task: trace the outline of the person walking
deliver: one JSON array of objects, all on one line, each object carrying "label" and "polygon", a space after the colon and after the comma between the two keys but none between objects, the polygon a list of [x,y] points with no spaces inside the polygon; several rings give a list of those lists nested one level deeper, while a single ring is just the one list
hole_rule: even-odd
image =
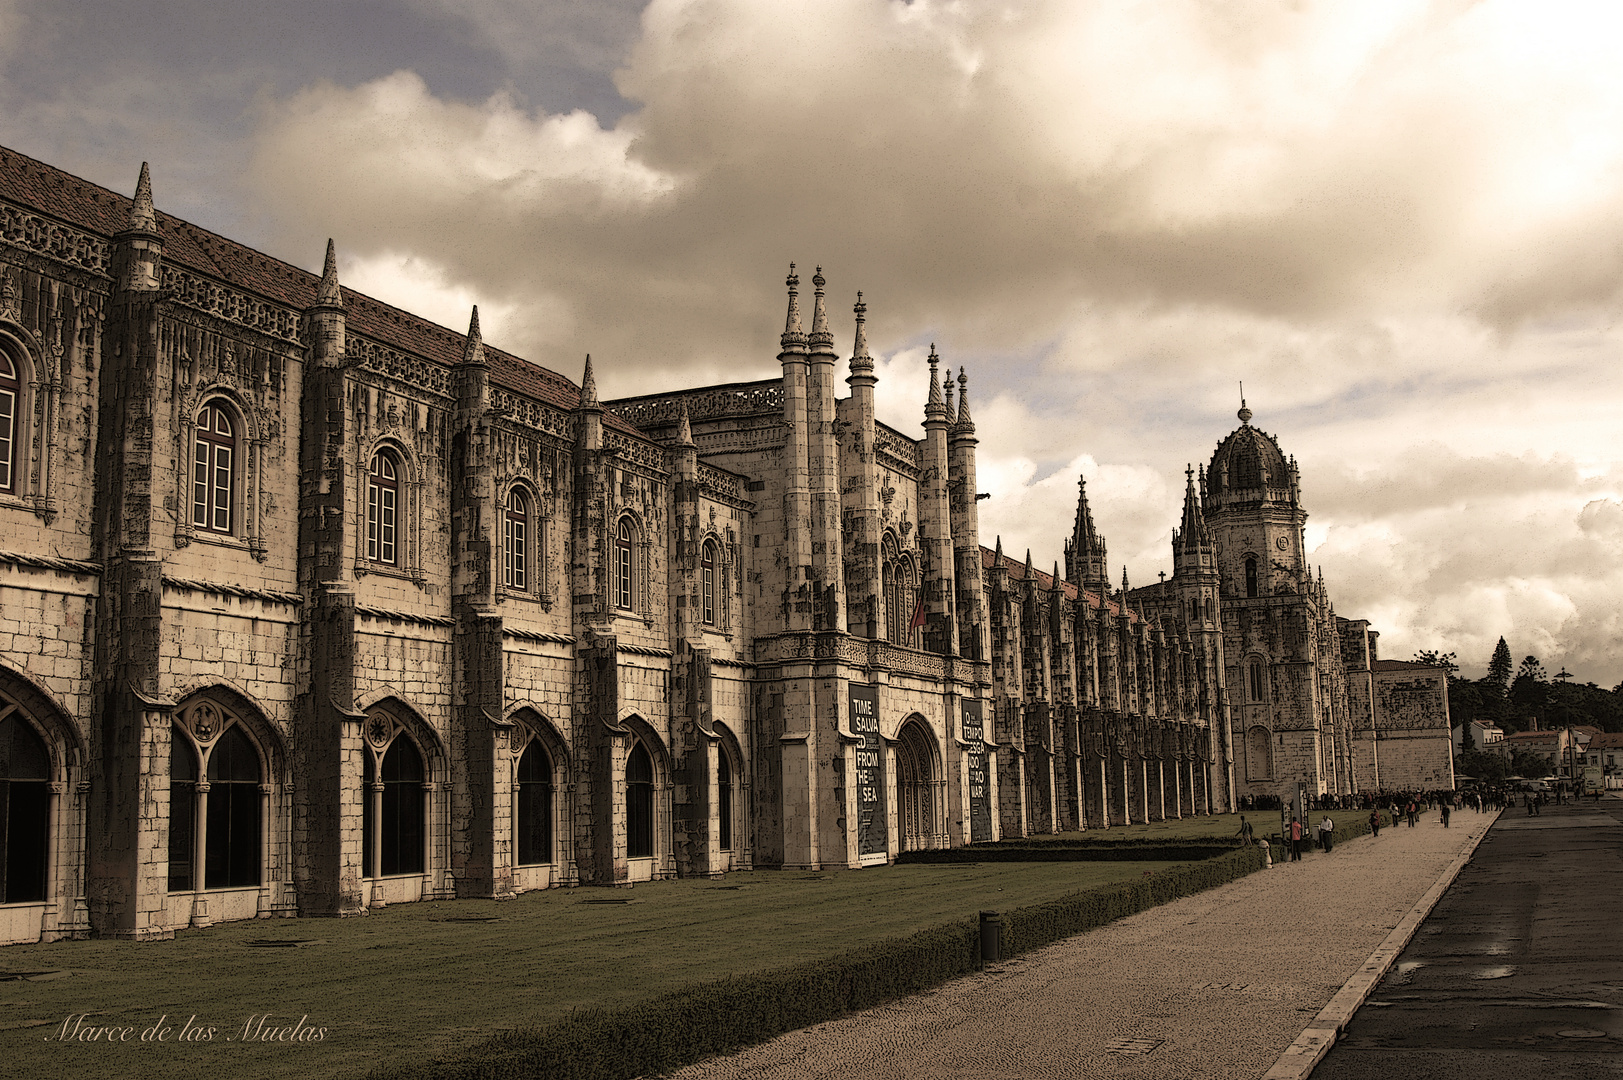
[{"label": "person walking", "polygon": [[1447,829],[1450,824],[1450,818],[1451,814],[1448,802],[1446,800],[1441,804],[1440,811],[1442,825]]},{"label": "person walking", "polygon": [[1381,812],[1379,808],[1375,808],[1371,810],[1369,817],[1369,823],[1372,837],[1378,837],[1382,822]]},{"label": "person walking", "polygon": [[1326,813],[1319,825],[1319,830],[1322,849],[1327,854],[1331,852],[1333,843],[1332,836],[1335,827],[1334,820]]},{"label": "person walking", "polygon": [[1301,861],[1301,848],[1303,828],[1300,819],[1293,815],[1290,828],[1291,854],[1291,862]]}]

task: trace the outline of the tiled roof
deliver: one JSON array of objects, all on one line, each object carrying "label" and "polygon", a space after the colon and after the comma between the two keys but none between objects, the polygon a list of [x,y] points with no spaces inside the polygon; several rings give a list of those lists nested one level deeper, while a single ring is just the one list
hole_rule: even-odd
[{"label": "tiled roof", "polygon": [[1399,671],[1404,670],[1427,671],[1434,671],[1445,670],[1435,665],[1427,664],[1413,661],[1391,660],[1375,660],[1370,667],[1372,671]]},{"label": "tiled roof", "polygon": [[[198,272],[301,312],[314,302],[320,277],[159,210],[157,216],[166,262]],[[0,146],[0,196],[65,223],[109,239],[128,226],[132,199]],[[467,336],[350,289],[342,289],[347,330],[449,368],[461,360]],[[563,375],[486,344],[493,383],[567,411],[578,406],[580,388]],[[603,423],[625,432],[641,435],[633,425],[609,413]]]},{"label": "tiled roof", "polygon": [[[1099,603],[1097,594],[1082,590],[1072,582],[1061,579],[1060,590],[1067,599],[1075,600],[1082,596],[1091,607],[1097,608]],[[1003,568],[1009,573],[1011,580],[1026,580],[1026,567],[1024,563],[1005,555],[1002,561]],[[1054,575],[1032,568],[1031,576],[1041,590],[1048,591],[1053,589]],[[981,546],[983,571],[991,570],[997,563],[997,551]],[[1119,615],[1123,612],[1118,601],[1107,599],[1106,603],[1111,615]],[[1129,608],[1128,614],[1131,621],[1138,622],[1138,614]]]}]

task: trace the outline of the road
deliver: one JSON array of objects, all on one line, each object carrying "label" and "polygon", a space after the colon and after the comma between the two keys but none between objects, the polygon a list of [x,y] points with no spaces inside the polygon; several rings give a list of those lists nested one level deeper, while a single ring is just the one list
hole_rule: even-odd
[{"label": "road", "polygon": [[1312,1080],[1472,1080],[1527,1077],[1548,1080],[1623,1078],[1623,801],[1610,797],[1599,802],[1548,808],[1534,818],[1518,807],[1503,814],[1392,968],[1347,1026],[1344,1034],[1312,1074]]}]

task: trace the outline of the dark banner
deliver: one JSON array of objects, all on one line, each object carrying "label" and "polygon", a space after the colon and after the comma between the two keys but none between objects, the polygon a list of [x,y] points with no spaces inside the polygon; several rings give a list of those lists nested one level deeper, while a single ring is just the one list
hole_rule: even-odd
[{"label": "dark banner", "polygon": [[986,747],[984,736],[982,701],[965,699],[962,702],[962,741],[968,744],[967,753],[970,818],[970,843],[992,840],[991,807]]},{"label": "dark banner", "polygon": [[859,859],[886,856],[888,851],[885,800],[884,749],[880,734],[878,707],[878,687],[870,685],[849,684],[850,727],[853,733],[862,739],[856,748],[856,785],[858,848]]}]

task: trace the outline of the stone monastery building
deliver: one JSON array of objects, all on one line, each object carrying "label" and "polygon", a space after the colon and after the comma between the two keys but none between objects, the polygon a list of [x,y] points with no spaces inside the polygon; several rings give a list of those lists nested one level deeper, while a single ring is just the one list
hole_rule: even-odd
[{"label": "stone monastery building", "polygon": [[145,165],[133,200],[0,149],[0,937],[1,942],[93,935],[149,940],[222,919],[359,913],[389,903],[766,868],[854,867],[889,861],[901,851],[1227,810],[1245,795],[1450,784],[1442,672],[1379,663],[1367,624],[1338,619],[1306,563],[1299,478],[1272,438],[1243,421],[1188,487],[1169,579],[1148,588],[1114,590],[1084,492],[1061,575],[980,545],[975,435],[966,376],[933,370],[920,441],[878,423],[859,293],[848,392],[833,385],[837,355],[820,272],[805,316],[792,270],[779,379],[599,402],[589,358],[580,384],[482,343],[476,314],[463,336],[339,286],[331,245],[320,278],[155,210]]}]

